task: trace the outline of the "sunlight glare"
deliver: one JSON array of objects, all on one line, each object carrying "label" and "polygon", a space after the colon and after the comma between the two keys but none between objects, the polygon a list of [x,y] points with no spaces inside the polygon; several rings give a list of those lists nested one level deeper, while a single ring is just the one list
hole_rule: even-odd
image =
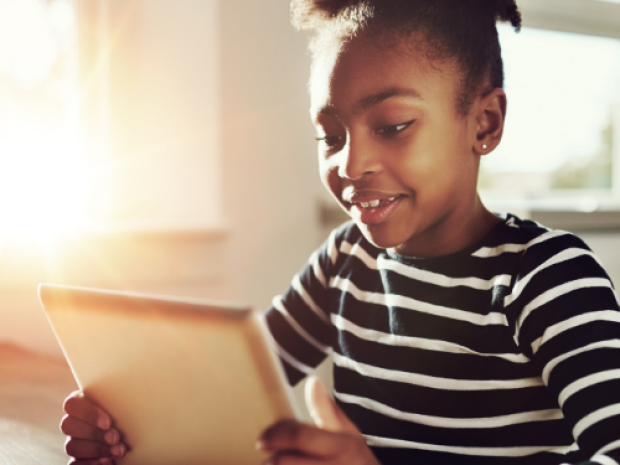
[{"label": "sunlight glare", "polygon": [[48,22],[46,10],[38,0],[0,0],[0,72],[7,73],[24,86],[31,86],[44,79],[49,74],[49,69],[58,58],[59,51]]},{"label": "sunlight glare", "polygon": [[1,141],[0,152],[10,156],[0,156],[0,215],[3,233],[36,235],[74,229],[80,227],[80,218],[84,217],[87,200],[87,181],[84,175],[86,168],[80,160],[77,150],[69,144],[54,139],[54,134],[45,134],[41,130],[34,139],[27,131],[14,133],[11,139]]},{"label": "sunlight glare", "polygon": [[72,88],[71,68],[68,64],[71,58],[70,39],[75,37],[75,20],[72,5],[66,0],[55,0],[48,4],[39,0],[0,0],[0,237],[24,237],[49,235],[55,232],[74,230],[84,225],[89,197],[88,167],[77,148],[77,136],[75,128],[75,111],[77,104],[77,90]]},{"label": "sunlight glare", "polygon": [[50,4],[48,12],[50,21],[52,28],[60,33],[66,33],[71,31],[75,22],[75,17],[74,12],[70,5],[66,1],[60,0],[56,0]]}]

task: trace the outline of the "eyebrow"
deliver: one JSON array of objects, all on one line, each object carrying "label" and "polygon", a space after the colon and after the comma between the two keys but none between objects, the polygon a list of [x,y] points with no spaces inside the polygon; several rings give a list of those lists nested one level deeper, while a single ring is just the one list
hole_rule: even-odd
[{"label": "eyebrow", "polygon": [[363,98],[354,104],[353,109],[354,112],[362,112],[390,98],[397,97],[413,98],[419,100],[423,100],[419,93],[412,89],[404,89],[395,87]]},{"label": "eyebrow", "polygon": [[[399,97],[412,98],[418,100],[424,100],[418,92],[412,89],[395,87],[362,98],[355,103],[352,108],[353,113],[360,113],[390,98]],[[320,109],[318,113],[320,114],[336,116],[336,109],[331,105],[327,105]]]}]

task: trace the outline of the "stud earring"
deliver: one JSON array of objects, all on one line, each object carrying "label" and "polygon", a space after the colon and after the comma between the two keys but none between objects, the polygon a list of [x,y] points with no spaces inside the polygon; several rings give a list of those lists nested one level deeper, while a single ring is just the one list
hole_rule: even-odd
[{"label": "stud earring", "polygon": [[484,150],[485,150],[489,147],[485,144],[482,144],[481,148]]}]

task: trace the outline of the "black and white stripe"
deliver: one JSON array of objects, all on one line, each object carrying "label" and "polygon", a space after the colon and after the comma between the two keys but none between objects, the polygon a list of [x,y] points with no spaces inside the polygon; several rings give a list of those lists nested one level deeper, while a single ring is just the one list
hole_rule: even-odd
[{"label": "black and white stripe", "polygon": [[620,313],[613,287],[596,256],[576,236],[509,215],[479,243],[450,257],[419,259],[396,255],[372,246],[352,223],[344,225],[330,235],[324,246],[313,255],[282,297],[275,298],[266,318],[290,381],[295,383],[308,374],[326,355],[334,358],[335,399],[362,432],[380,460],[386,463],[498,464],[509,463],[556,464],[589,461],[603,465],[620,464]]}]

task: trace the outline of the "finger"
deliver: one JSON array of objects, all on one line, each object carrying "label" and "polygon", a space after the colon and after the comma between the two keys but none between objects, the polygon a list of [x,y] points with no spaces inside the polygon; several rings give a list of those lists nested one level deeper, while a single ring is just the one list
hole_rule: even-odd
[{"label": "finger", "polygon": [[71,458],[68,463],[68,465],[115,465],[115,461],[107,456],[103,458],[95,459],[79,459]]},{"label": "finger", "polygon": [[63,433],[68,436],[79,439],[87,439],[105,443],[111,445],[119,444],[120,438],[120,433],[113,427],[107,430],[103,430],[79,419],[68,415],[64,415],[61,421],[60,428]]},{"label": "finger", "polygon": [[97,459],[105,457],[122,458],[125,454],[127,450],[126,446],[122,443],[111,446],[97,441],[68,437],[65,443],[65,450],[68,455],[77,459]]},{"label": "finger", "polygon": [[111,427],[112,421],[109,415],[103,410],[95,405],[83,396],[85,395],[80,391],[73,391],[65,400],[63,406],[65,412],[69,415],[77,418],[101,429],[106,430]]},{"label": "finger", "polygon": [[264,451],[287,451],[293,453],[318,457],[328,458],[339,454],[350,447],[352,442],[363,440],[362,435],[354,436],[350,434],[333,432],[321,429],[311,425],[301,423],[294,420],[283,420],[268,428],[259,439],[258,448]]},{"label": "finger", "polygon": [[305,401],[310,414],[317,427],[332,431],[345,432],[356,434],[360,434],[358,429],[338,406],[330,396],[321,380],[315,376],[310,376],[305,384]]}]

